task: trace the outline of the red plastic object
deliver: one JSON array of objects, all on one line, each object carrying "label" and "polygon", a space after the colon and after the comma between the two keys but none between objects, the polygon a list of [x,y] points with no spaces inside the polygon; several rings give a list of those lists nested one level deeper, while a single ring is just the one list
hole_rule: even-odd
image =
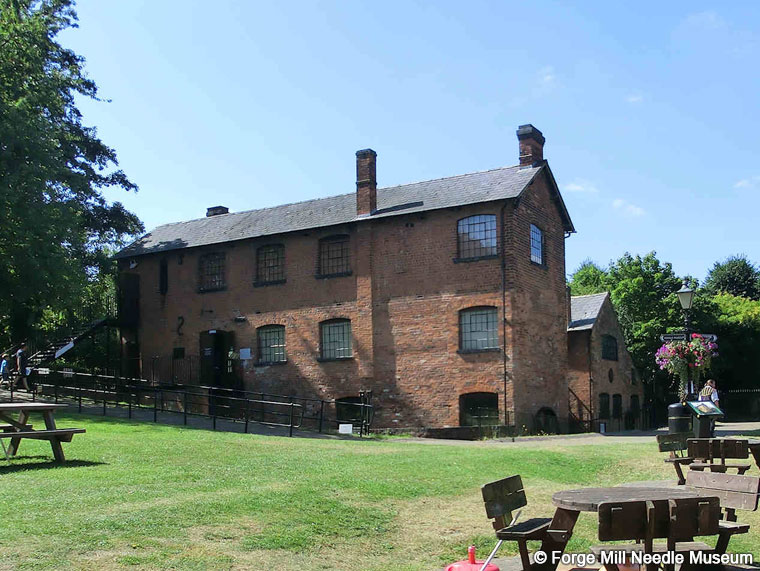
[{"label": "red plastic object", "polygon": [[[475,556],[475,546],[469,546],[468,551],[468,561],[459,561],[446,566],[445,571],[480,571],[484,561],[476,561]],[[499,567],[491,563],[490,562],[484,571],[500,571]]]}]

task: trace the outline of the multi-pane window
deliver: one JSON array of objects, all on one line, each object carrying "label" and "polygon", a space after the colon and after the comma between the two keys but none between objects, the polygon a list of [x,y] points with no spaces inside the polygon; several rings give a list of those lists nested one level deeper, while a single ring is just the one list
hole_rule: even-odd
[{"label": "multi-pane window", "polygon": [[345,275],[351,272],[350,264],[349,237],[345,235],[324,238],[320,240],[319,247],[318,273],[320,276]]},{"label": "multi-pane window", "polygon": [[618,359],[618,347],[616,338],[610,335],[602,335],[602,359],[617,361]]},{"label": "multi-pane window", "polygon": [[286,361],[285,344],[285,327],[281,325],[269,325],[258,328],[257,332],[258,354],[258,363],[277,363]]},{"label": "multi-pane window", "polygon": [[285,250],[282,244],[263,246],[257,249],[256,266],[256,283],[261,284],[280,282],[285,281]]},{"label": "multi-pane window", "polygon": [[630,410],[632,415],[636,418],[638,418],[641,412],[640,401],[638,395],[630,395]]},{"label": "multi-pane window", "polygon": [[605,420],[610,418],[610,398],[609,394],[605,393],[601,393],[599,396],[600,401],[599,406],[599,419]]},{"label": "multi-pane window", "polygon": [[199,261],[199,291],[203,292],[210,291],[221,290],[226,287],[225,274],[225,253],[210,253],[200,256]]},{"label": "multi-pane window", "polygon": [[320,323],[321,330],[320,345],[321,355],[321,359],[327,360],[347,358],[352,357],[351,321],[347,319],[337,319]]},{"label": "multi-pane window", "polygon": [[622,396],[619,394],[614,394],[612,398],[612,415],[614,419],[618,419],[622,418]]},{"label": "multi-pane window", "polygon": [[493,307],[478,307],[460,311],[460,351],[478,351],[498,348],[498,328],[497,309]]},{"label": "multi-pane window", "polygon": [[530,226],[530,247],[531,261],[537,264],[544,265],[544,235],[542,230],[538,227],[532,224]]},{"label": "multi-pane window", "polygon": [[458,252],[458,258],[464,259],[495,255],[497,254],[497,240],[496,215],[477,215],[459,220],[457,226]]}]

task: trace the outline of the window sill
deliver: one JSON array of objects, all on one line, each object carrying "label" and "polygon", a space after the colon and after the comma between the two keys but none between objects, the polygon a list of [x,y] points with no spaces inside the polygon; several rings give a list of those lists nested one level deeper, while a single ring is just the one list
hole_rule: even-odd
[{"label": "window sill", "polygon": [[256,362],[253,367],[263,367],[276,366],[285,365],[289,362],[286,360],[282,361],[268,362]]},{"label": "window sill", "polygon": [[204,294],[206,293],[210,293],[222,291],[226,291],[227,287],[225,286],[221,286],[223,287],[211,288],[198,288],[198,293]]},{"label": "window sill", "polygon": [[498,259],[500,257],[499,254],[493,254],[489,255],[463,258],[459,257],[452,258],[454,263],[465,263],[481,261],[486,260]]},{"label": "window sill", "polygon": [[345,357],[327,358],[319,357],[317,358],[317,362],[326,362],[347,361],[352,361],[354,360],[354,356],[349,356],[351,357]]},{"label": "window sill", "polygon": [[259,282],[259,281],[253,283],[253,287],[255,288],[271,286],[284,284],[286,283],[286,279],[280,279],[282,280],[264,281]]},{"label": "window sill", "polygon": [[486,348],[484,349],[473,349],[463,350],[461,349],[456,352],[459,354],[467,354],[488,353],[492,353],[501,352],[501,348]]},{"label": "window sill", "polygon": [[327,274],[315,274],[315,279],[323,279],[341,277],[345,277],[350,276],[352,275],[352,271],[348,270],[350,271]]},{"label": "window sill", "polygon": [[531,261],[531,265],[538,267],[545,270],[548,268],[546,263],[539,263],[532,260]]}]

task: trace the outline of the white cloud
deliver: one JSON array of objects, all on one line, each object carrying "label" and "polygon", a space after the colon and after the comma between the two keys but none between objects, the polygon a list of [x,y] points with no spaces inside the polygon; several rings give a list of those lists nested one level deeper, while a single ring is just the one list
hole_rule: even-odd
[{"label": "white cloud", "polygon": [[626,97],[626,102],[630,103],[631,104],[637,104],[642,102],[644,97],[640,94],[632,94]]},{"label": "white cloud", "polygon": [[539,75],[541,84],[545,86],[554,84],[556,78],[553,66],[546,66],[539,71]]},{"label": "white cloud", "polygon": [[734,188],[739,189],[752,189],[750,190],[760,189],[760,176],[754,176],[748,178],[739,180],[734,184]]},{"label": "white cloud", "polygon": [[583,179],[575,179],[575,180],[564,186],[563,190],[567,192],[576,193],[580,193],[597,194],[599,191],[597,187],[591,182],[587,180]]},{"label": "white cloud", "polygon": [[646,214],[644,209],[636,205],[630,203],[622,199],[618,198],[613,201],[612,204],[613,208],[621,212],[627,216],[632,217],[640,217]]}]

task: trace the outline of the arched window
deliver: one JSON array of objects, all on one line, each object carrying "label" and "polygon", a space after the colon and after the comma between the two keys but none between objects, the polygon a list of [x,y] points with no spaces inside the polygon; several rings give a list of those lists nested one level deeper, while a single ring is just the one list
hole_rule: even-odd
[{"label": "arched window", "polygon": [[350,260],[350,243],[348,235],[337,235],[321,239],[319,243],[318,277],[335,277],[339,276],[350,275],[351,271]]},{"label": "arched window", "polygon": [[610,398],[609,394],[605,393],[601,393],[599,396],[599,419],[604,420],[608,420],[610,417]]},{"label": "arched window", "polygon": [[499,349],[497,308],[487,306],[464,309],[460,311],[459,343],[461,352],[479,351]]},{"label": "arched window", "polygon": [[618,394],[614,394],[612,398],[612,415],[614,419],[618,419],[622,418],[622,395]]},{"label": "arched window", "polygon": [[618,347],[617,340],[614,336],[608,335],[602,335],[602,359],[618,361]]},{"label": "arched window", "polygon": [[335,400],[336,412],[336,418],[338,422],[348,422],[357,423],[362,421],[362,398],[357,396],[339,398]]},{"label": "arched window", "polygon": [[256,277],[255,281],[256,285],[264,285],[277,283],[281,283],[285,281],[285,249],[283,244],[273,244],[259,247],[256,253]]},{"label": "arched window", "polygon": [[497,425],[499,422],[498,393],[480,392],[459,395],[459,400],[460,422],[460,426],[486,426]]},{"label": "arched window", "polygon": [[334,320],[325,321],[320,324],[320,356],[321,360],[335,360],[348,358],[352,358],[351,322],[347,319],[332,319]]},{"label": "arched window", "polygon": [[478,215],[465,218],[458,221],[457,226],[457,238],[458,242],[457,257],[460,259],[469,259],[497,255],[497,235],[496,216],[488,214],[486,215]]},{"label": "arched window", "polygon": [[268,325],[257,328],[258,364],[265,364],[286,362],[285,339],[285,327],[282,325]]}]

